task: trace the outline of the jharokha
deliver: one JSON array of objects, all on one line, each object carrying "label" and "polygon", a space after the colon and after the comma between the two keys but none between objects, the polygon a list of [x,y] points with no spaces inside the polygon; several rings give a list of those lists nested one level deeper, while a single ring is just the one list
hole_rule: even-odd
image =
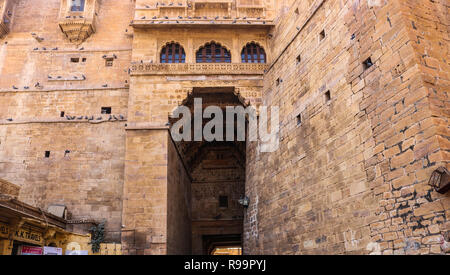
[{"label": "jharokha", "polygon": [[[102,251],[114,247],[115,254],[448,254],[450,250],[450,124],[450,72],[449,3],[444,0],[117,0],[0,0],[0,254],[13,254],[24,244],[92,252],[96,242]],[[194,103],[200,97],[202,108],[253,107],[259,117],[261,108],[279,107],[277,150],[266,152],[262,140],[175,140],[170,131],[180,118],[173,113],[182,105],[194,112]],[[92,232],[93,225],[104,238]]]}]

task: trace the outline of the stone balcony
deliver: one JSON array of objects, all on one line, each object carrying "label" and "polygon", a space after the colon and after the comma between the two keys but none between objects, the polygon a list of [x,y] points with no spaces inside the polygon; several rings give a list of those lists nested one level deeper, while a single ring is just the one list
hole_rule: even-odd
[{"label": "stone balcony", "polygon": [[244,63],[191,63],[171,64],[151,63],[147,63],[133,63],[131,66],[131,75],[263,75],[268,67],[268,64]]},{"label": "stone balcony", "polygon": [[71,1],[69,0],[61,0],[61,5],[59,19],[59,25],[61,30],[71,42],[77,45],[81,44],[95,32],[96,19],[96,15],[98,10],[99,0],[86,0],[84,10],[82,11],[71,11],[70,5]]}]

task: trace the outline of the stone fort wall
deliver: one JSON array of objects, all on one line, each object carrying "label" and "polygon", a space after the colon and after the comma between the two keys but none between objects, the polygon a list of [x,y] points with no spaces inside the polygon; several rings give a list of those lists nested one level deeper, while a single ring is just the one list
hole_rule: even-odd
[{"label": "stone fort wall", "polygon": [[449,9],[442,1],[422,3],[411,1],[294,1],[284,17],[277,22],[271,41],[274,62],[265,77],[262,105],[280,105],[280,149],[274,154],[259,154],[255,145],[248,148],[248,160],[246,189],[252,203],[247,211],[244,232],[244,253],[277,254],[415,254],[441,253],[440,242],[442,233],[448,231],[449,197],[436,192],[427,184],[433,170],[441,166],[448,167],[448,65],[444,56],[448,53],[448,23],[443,14]]},{"label": "stone fort wall", "polygon": [[[20,200],[45,209],[51,204],[65,204],[74,219],[94,219],[99,221],[106,220],[107,241],[120,242],[125,154],[125,129],[128,101],[128,69],[131,58],[131,37],[126,33],[135,3],[128,1],[104,1],[97,11],[96,32],[81,45],[70,42],[59,26],[61,1],[57,0],[9,1],[12,14],[9,33],[0,39],[0,177],[21,186]],[[104,56],[115,56],[112,67],[106,66]],[[101,107],[111,107],[111,114],[101,114]],[[47,150],[50,154],[48,158],[44,155]]]},{"label": "stone fort wall", "polygon": [[[45,209],[52,203],[66,204],[74,219],[89,218],[107,221],[107,241],[122,242],[123,254],[180,254],[194,248],[200,254],[199,236],[207,231],[204,223],[190,224],[189,219],[197,215],[185,209],[197,205],[201,210],[203,201],[193,202],[192,193],[202,194],[203,190],[189,190],[189,181],[167,131],[169,113],[196,87],[235,87],[252,105],[280,106],[280,149],[272,154],[260,153],[257,144],[247,144],[245,194],[250,197],[250,207],[245,211],[243,236],[244,254],[415,254],[443,253],[439,245],[443,233],[449,230],[449,198],[434,191],[428,183],[431,173],[440,166],[449,169],[448,86],[449,82],[448,45],[448,6],[445,1],[321,0],[297,0],[267,1],[266,17],[275,21],[272,29],[248,25],[237,27],[196,27],[188,31],[178,27],[147,28],[140,18],[151,18],[155,11],[144,6],[157,1],[87,0],[86,18],[68,18],[61,8],[68,2],[56,0],[0,0],[0,12],[11,9],[10,23],[0,22],[0,178],[22,186],[19,199]],[[267,51],[268,68],[253,67],[251,73],[240,66],[241,75],[230,69],[207,67],[217,73],[196,67],[190,69],[171,67],[166,71],[146,70],[151,63],[157,63],[160,49],[170,41],[180,42],[185,48],[187,63],[195,63],[195,50],[205,43],[215,40],[230,48],[233,63],[240,63],[240,51],[247,42],[256,41]],[[237,222],[228,232],[233,234],[242,230]],[[73,31],[71,23],[81,24],[83,32]],[[111,114],[101,114],[103,107],[111,107]],[[136,28],[130,27],[131,19],[136,21]],[[220,227],[221,220],[210,225]]]}]

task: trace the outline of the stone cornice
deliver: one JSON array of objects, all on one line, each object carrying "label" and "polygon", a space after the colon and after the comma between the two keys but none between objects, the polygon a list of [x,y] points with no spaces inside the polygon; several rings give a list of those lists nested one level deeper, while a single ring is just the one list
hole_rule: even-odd
[{"label": "stone cornice", "polygon": [[217,20],[211,19],[190,19],[186,18],[182,19],[160,19],[136,19],[131,22],[131,26],[141,29],[156,28],[178,27],[187,28],[212,28],[210,27],[219,28],[236,28],[243,29],[241,28],[262,29],[269,29],[275,26],[274,22],[269,20],[262,20],[248,19],[244,20],[222,19]]}]

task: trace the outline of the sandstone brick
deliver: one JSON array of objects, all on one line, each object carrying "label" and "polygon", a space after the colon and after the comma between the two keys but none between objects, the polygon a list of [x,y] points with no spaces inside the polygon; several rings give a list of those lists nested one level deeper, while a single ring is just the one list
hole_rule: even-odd
[{"label": "sandstone brick", "polygon": [[397,236],[397,232],[391,232],[383,234],[383,238],[385,241],[389,241],[397,239],[398,235]]},{"label": "sandstone brick", "polygon": [[430,253],[437,254],[441,254],[442,252],[441,246],[439,245],[431,245],[430,249]]},{"label": "sandstone brick", "polygon": [[406,165],[414,161],[414,152],[410,150],[407,151],[391,159],[391,168],[398,168]]},{"label": "sandstone brick", "polygon": [[441,242],[442,236],[440,235],[431,235],[433,236],[428,236],[423,238],[422,241],[423,244],[437,244]]},{"label": "sandstone brick", "polygon": [[414,210],[414,215],[417,216],[421,216],[435,212],[443,211],[442,205],[440,202],[436,201],[435,202],[427,203],[422,204],[419,208],[415,209]]}]

